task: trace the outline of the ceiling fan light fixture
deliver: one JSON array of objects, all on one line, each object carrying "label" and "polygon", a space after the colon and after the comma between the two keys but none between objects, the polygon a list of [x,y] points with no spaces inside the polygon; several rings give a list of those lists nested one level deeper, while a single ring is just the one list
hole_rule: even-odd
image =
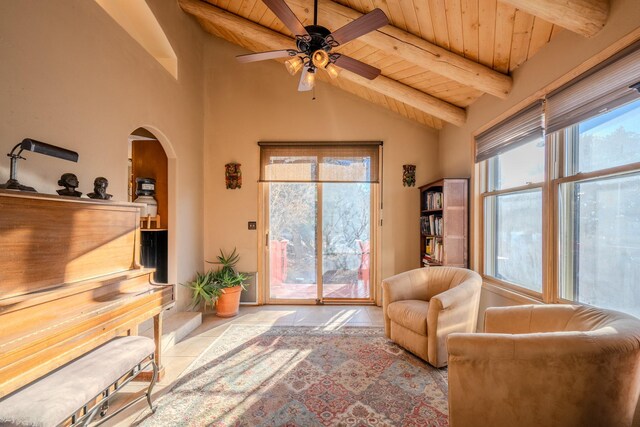
[{"label": "ceiling fan light fixture", "polygon": [[318,24],[318,6],[319,0],[314,0],[313,24],[304,25],[287,4],[286,0],[261,0],[295,37],[295,49],[285,49],[241,55],[236,57],[239,62],[244,63],[289,57],[284,66],[292,76],[302,69],[302,74],[299,81],[298,91],[312,91],[315,81],[315,73],[317,69],[324,69],[332,79],[336,78],[341,70],[345,69],[367,79],[372,80],[380,75],[381,70],[333,50],[359,37],[377,30],[388,24],[389,20],[385,14],[380,8],[376,8],[341,27],[334,31]]},{"label": "ceiling fan light fixture", "polygon": [[332,79],[333,79],[337,78],[340,72],[340,69],[334,65],[332,64],[328,64],[325,68],[325,70]]},{"label": "ceiling fan light fixture", "polygon": [[318,68],[324,68],[328,63],[329,65],[329,59],[330,59],[328,54],[325,50],[319,49],[314,52],[312,56],[312,61],[314,65]]},{"label": "ceiling fan light fixture", "polygon": [[303,71],[299,85],[298,91],[309,91],[313,89],[315,84],[315,69],[312,67],[306,67]]},{"label": "ceiling fan light fixture", "polygon": [[315,84],[315,70],[311,68],[309,68],[305,76],[305,85],[310,88],[313,88]]},{"label": "ceiling fan light fixture", "polygon": [[295,75],[303,66],[303,59],[297,56],[293,58],[286,61],[285,62],[285,66],[287,70],[291,75]]}]

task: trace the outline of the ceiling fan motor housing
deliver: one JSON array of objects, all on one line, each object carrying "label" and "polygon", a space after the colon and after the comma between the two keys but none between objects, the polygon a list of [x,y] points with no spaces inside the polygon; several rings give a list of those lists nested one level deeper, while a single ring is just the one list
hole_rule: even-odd
[{"label": "ceiling fan motor housing", "polygon": [[310,36],[297,36],[297,47],[299,51],[304,53],[308,56],[311,56],[314,51],[322,50],[329,52],[333,46],[326,39],[331,33],[327,28],[317,25],[310,25],[305,27],[309,35]]}]

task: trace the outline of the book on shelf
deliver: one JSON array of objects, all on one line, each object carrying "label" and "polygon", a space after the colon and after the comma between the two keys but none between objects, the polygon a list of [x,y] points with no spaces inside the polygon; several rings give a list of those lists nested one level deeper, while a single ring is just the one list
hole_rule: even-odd
[{"label": "book on shelf", "polygon": [[437,264],[442,264],[444,252],[442,243],[439,238],[431,238],[427,239],[425,247],[425,253],[422,260],[424,265]]},{"label": "book on shelf", "polygon": [[435,210],[443,208],[443,192],[427,192],[424,197],[423,204],[423,210]]},{"label": "book on shelf", "polygon": [[421,231],[424,236],[442,236],[443,232],[443,220],[442,216],[432,215],[426,216],[421,216],[420,220],[421,222]]}]

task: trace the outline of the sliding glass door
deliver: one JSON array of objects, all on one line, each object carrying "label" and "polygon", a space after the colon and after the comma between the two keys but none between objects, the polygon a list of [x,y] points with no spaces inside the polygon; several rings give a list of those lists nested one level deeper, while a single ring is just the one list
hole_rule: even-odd
[{"label": "sliding glass door", "polygon": [[369,303],[375,297],[371,287],[374,261],[375,211],[374,207],[378,186],[378,144],[366,144],[337,146],[317,145],[269,145],[265,148],[261,147],[261,180],[263,184],[264,239],[263,276],[266,281],[266,301],[272,303],[308,303],[356,301]]},{"label": "sliding glass door", "polygon": [[324,299],[369,299],[371,295],[369,287],[370,281],[370,246],[371,224],[371,185],[367,183],[324,183],[322,187],[322,228],[321,232],[322,240],[322,290],[321,294]]},{"label": "sliding glass door", "polygon": [[316,184],[308,183],[269,183],[268,250],[267,256],[269,273],[268,278],[270,300],[316,300],[318,287],[317,274],[317,243],[318,193]]},{"label": "sliding glass door", "polygon": [[370,284],[371,185],[367,183],[269,183],[268,246],[268,285],[270,302],[314,302],[334,300],[370,300],[371,295]]}]

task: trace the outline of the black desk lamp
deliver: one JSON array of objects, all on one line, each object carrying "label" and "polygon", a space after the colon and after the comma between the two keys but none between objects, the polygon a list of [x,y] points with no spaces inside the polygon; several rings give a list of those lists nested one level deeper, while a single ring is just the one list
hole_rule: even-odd
[{"label": "black desk lamp", "polygon": [[21,185],[17,179],[17,159],[26,159],[20,154],[26,150],[70,161],[77,162],[79,157],[78,153],[59,147],[42,142],[27,138],[15,146],[7,156],[10,157],[10,179],[4,184],[0,184],[0,189],[9,189],[23,191],[28,191],[37,192],[33,187]]}]

